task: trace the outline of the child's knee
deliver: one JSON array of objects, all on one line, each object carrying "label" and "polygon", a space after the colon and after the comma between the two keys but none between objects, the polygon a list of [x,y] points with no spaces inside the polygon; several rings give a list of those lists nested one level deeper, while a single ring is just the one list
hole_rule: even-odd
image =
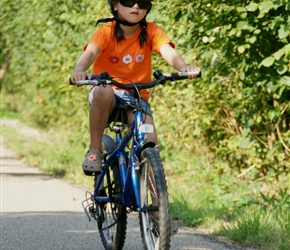
[{"label": "child's knee", "polygon": [[110,102],[110,101],[114,96],[114,92],[111,86],[96,86],[98,87],[94,87],[94,88],[91,92],[90,98],[92,103],[94,100],[100,101],[106,101]]}]

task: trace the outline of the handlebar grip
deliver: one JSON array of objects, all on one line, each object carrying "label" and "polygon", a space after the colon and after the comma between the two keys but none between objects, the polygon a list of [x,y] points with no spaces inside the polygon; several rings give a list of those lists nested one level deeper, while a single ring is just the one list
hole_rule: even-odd
[{"label": "handlebar grip", "polygon": [[[189,77],[187,76],[194,75],[196,79],[197,78],[200,78],[202,75],[202,74],[201,70],[197,76],[195,72],[181,72],[177,73],[179,74],[179,76],[183,77],[186,77],[181,79],[186,79]],[[183,75],[184,73],[184,76]]]},{"label": "handlebar grip", "polygon": [[166,76],[166,78],[172,81],[179,80],[188,79],[188,76],[193,75],[194,75],[196,79],[197,78],[201,77],[201,70],[197,76],[196,73],[197,72],[184,72],[170,73],[170,74]]},{"label": "handlebar grip", "polygon": [[[69,84],[72,85],[77,85],[77,84],[72,82],[71,78],[69,78]],[[96,75],[93,76],[95,80],[96,79],[98,79],[96,77],[98,76]],[[87,80],[88,80],[87,76],[86,79]],[[91,79],[93,80],[93,78]]]}]

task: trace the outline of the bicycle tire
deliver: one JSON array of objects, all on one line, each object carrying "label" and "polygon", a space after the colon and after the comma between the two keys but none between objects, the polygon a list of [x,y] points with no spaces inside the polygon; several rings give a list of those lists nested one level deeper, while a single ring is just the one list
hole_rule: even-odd
[{"label": "bicycle tire", "polygon": [[[122,192],[121,181],[120,176],[119,169],[118,165],[114,164],[112,168],[112,173],[109,180],[112,184],[112,192],[111,194],[115,201],[114,202],[99,204],[97,207],[99,216],[98,221],[98,227],[101,240],[103,245],[106,250],[121,250],[123,247],[125,242],[127,225],[127,214],[126,207],[122,206],[121,202]],[[104,185],[104,189],[102,191],[107,195],[109,194],[108,185]]]},{"label": "bicycle tire", "polygon": [[[145,250],[154,250],[152,249],[166,250],[170,249],[170,226],[169,207],[167,187],[163,166],[158,152],[153,148],[147,148],[142,151],[140,158],[141,165],[140,168],[140,190],[141,206],[143,207],[143,211],[139,212],[139,220],[143,245]],[[150,207],[157,209],[158,206],[158,212],[150,210]],[[156,217],[159,217],[157,222]],[[149,187],[151,182],[151,188]]]}]

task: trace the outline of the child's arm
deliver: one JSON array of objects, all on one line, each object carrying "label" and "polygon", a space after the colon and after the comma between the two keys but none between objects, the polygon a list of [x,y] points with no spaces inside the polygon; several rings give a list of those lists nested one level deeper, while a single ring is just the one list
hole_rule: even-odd
[{"label": "child's arm", "polygon": [[[164,59],[168,64],[176,69],[181,72],[189,72],[196,71],[200,72],[200,68],[196,66],[192,65],[187,65],[181,56],[177,51],[177,50],[172,47],[168,44],[165,44],[161,46],[160,51],[161,54]],[[191,79],[195,77],[189,77]]]},{"label": "child's arm", "polygon": [[97,45],[93,43],[89,43],[86,49],[81,56],[78,61],[74,71],[71,75],[71,79],[73,83],[78,80],[85,80],[86,78],[90,79],[92,75],[86,72],[93,63],[98,55],[100,51],[100,49]]}]

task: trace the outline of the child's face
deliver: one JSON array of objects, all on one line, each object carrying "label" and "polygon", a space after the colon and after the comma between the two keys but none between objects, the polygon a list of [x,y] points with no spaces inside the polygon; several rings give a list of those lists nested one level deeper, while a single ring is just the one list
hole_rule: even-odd
[{"label": "child's face", "polygon": [[129,7],[123,6],[120,2],[116,2],[114,6],[115,6],[114,8],[117,12],[118,10],[118,14],[120,17],[128,22],[133,23],[137,23],[143,19],[147,13],[147,9],[140,9],[138,5],[138,3],[135,3],[133,7]]}]

